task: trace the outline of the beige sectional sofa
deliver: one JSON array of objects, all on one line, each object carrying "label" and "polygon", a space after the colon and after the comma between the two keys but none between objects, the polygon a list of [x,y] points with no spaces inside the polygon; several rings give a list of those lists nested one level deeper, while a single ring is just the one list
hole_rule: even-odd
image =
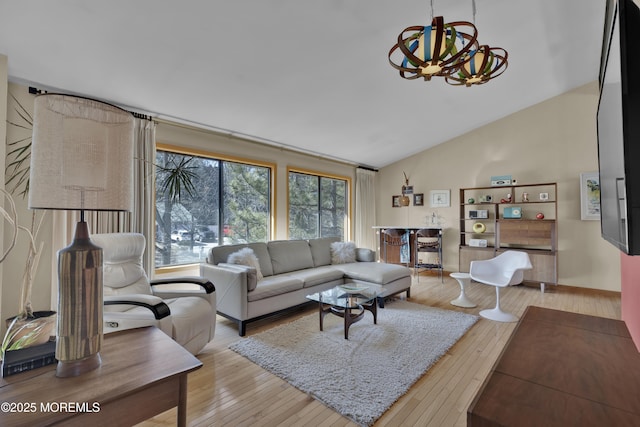
[{"label": "beige sectional sofa", "polygon": [[[375,262],[375,253],[368,249],[354,248],[355,259],[337,259],[341,253],[336,254],[336,245],[332,248],[332,244],[340,240],[336,238],[323,238],[319,239],[275,241],[213,247],[208,253],[207,262],[200,265],[200,274],[211,281],[216,287],[218,314],[238,322],[240,335],[245,336],[247,323],[308,302],[307,295],[347,283],[366,285],[384,296],[405,292],[410,296],[411,270],[403,266]],[[238,262],[236,254],[243,248],[250,248],[257,258],[258,264],[250,267],[250,263],[228,263],[230,259]],[[379,298],[380,307],[384,307],[384,298]]]}]

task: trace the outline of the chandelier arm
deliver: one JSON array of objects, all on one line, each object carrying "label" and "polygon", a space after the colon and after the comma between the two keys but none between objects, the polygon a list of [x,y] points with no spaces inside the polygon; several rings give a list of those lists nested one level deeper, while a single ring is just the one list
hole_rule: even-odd
[{"label": "chandelier arm", "polygon": [[411,31],[422,31],[424,27],[420,26],[414,26],[406,28],[402,33],[398,34],[398,43],[393,48],[399,48],[405,57],[411,57],[413,60],[413,62],[424,63],[420,58],[416,57],[407,45],[411,41],[419,39],[419,33],[414,34],[410,36],[405,39],[403,36],[406,32]]},{"label": "chandelier arm", "polygon": [[484,53],[483,58],[480,64],[476,67],[475,74],[484,74],[487,67],[489,61],[492,57],[493,54],[491,52],[488,45],[483,45],[484,49]]},{"label": "chandelier arm", "polygon": [[[446,33],[446,29],[444,25],[444,20],[442,16],[433,18],[431,29],[429,32],[430,34],[435,28],[436,36],[434,47],[433,54],[430,61],[432,65],[437,65],[440,60],[440,52],[442,44],[443,33]],[[426,34],[424,34],[425,40],[424,47],[426,51],[427,48],[427,43]],[[431,49],[430,42],[428,48]],[[424,32],[426,33],[426,26]],[[425,57],[426,60],[426,54]]]},{"label": "chandelier arm", "polygon": [[507,67],[507,62],[503,60],[500,64],[489,73],[488,74],[489,77],[485,80],[485,82],[491,79],[495,78],[499,76],[505,72]]},{"label": "chandelier arm", "polygon": [[394,51],[398,49],[398,45],[394,45],[389,52],[388,58],[391,66],[397,70],[398,70],[401,77],[410,80],[416,79],[420,76],[415,75],[415,70],[401,66],[396,64],[392,61],[391,57]]},{"label": "chandelier arm", "polygon": [[493,69],[486,73],[486,77],[485,82],[500,75],[506,70],[508,64],[507,61],[508,53],[504,49],[500,48],[491,48],[492,51],[497,50],[501,50],[504,55],[494,52],[492,52],[494,57],[497,64]]},{"label": "chandelier arm", "polygon": [[491,63],[486,62],[482,67],[478,69],[476,75],[471,75],[464,67],[460,68],[457,76],[453,74],[445,77],[446,83],[456,86],[464,85],[468,87],[485,84],[490,80],[499,76],[506,71],[508,64],[508,53],[503,48],[491,48],[486,45],[484,45],[479,48],[485,55],[485,59],[490,56],[493,58]]},{"label": "chandelier arm", "polygon": [[[397,44],[392,47],[389,52],[388,57],[391,66],[400,71],[402,78],[415,79],[420,76],[405,77],[404,73],[410,73],[412,74],[416,72],[416,68],[426,63],[424,61],[414,55],[410,48],[406,46],[412,41],[419,39],[419,33],[412,34],[405,39],[403,35],[410,31],[415,31],[419,32],[425,27],[419,26],[414,26],[406,28],[399,36]],[[396,50],[400,50],[406,60],[410,62],[415,68],[409,68],[404,65],[406,61],[402,61],[400,66],[392,61],[392,55]]]},{"label": "chandelier arm", "polygon": [[454,27],[457,26],[468,26],[473,29],[473,33],[470,35],[466,33],[462,32],[458,32],[462,38],[468,40],[468,42],[465,46],[463,43],[463,48],[451,57],[451,59],[458,59],[466,53],[470,51],[475,45],[476,49],[478,46],[477,38],[478,32],[476,27],[471,23],[467,21],[457,21],[447,24]]}]

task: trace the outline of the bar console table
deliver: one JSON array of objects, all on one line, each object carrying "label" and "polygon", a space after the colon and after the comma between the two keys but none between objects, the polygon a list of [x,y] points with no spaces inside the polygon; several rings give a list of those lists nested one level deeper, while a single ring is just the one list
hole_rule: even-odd
[{"label": "bar console table", "polygon": [[[372,226],[377,235],[378,247],[378,259],[383,261],[384,241],[383,231],[389,229],[397,229],[406,230],[408,235],[408,256],[409,258],[408,263],[401,262],[401,247],[387,247],[387,262],[398,264],[408,264],[411,268],[420,264],[415,258],[415,233],[421,229],[428,229],[439,230],[440,238],[442,235],[442,227],[418,226]],[[440,264],[439,268],[442,269],[442,260],[440,254],[439,264]]]},{"label": "bar console table", "polygon": [[522,317],[498,360],[467,411],[467,426],[473,427],[500,426],[543,426],[547,427],[592,426],[640,426],[640,356],[623,321],[529,306]]},{"label": "bar console table", "polygon": [[187,374],[202,367],[201,362],[160,330],[154,327],[149,327],[106,334],[101,352],[102,365],[97,369],[76,377],[60,378],[55,376],[56,368],[55,364],[0,379],[0,400],[4,408],[0,413],[0,426],[42,426],[47,425],[80,426],[117,426],[134,425],[160,413],[177,406],[177,426],[186,426]]}]

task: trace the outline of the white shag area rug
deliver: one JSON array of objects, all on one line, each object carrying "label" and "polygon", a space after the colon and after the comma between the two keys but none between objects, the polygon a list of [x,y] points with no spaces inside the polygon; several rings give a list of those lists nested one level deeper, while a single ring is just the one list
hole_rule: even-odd
[{"label": "white shag area rug", "polygon": [[372,313],[366,311],[364,318],[350,327],[348,340],[344,339],[343,318],[328,313],[324,319],[324,331],[320,333],[318,313],[313,314],[233,343],[230,348],[359,424],[365,426],[370,426],[461,338],[472,325],[478,320],[478,316],[455,311],[439,309],[400,300],[386,303],[385,309],[378,309],[378,323],[374,326]]}]

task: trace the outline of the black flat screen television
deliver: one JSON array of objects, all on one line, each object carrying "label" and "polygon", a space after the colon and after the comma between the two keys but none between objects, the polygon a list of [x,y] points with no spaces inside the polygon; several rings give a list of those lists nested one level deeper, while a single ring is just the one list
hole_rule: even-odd
[{"label": "black flat screen television", "polygon": [[597,113],[598,147],[600,186],[601,233],[603,238],[624,252],[631,255],[640,255],[640,0],[608,0],[605,20],[599,79],[600,83],[600,96]]}]

